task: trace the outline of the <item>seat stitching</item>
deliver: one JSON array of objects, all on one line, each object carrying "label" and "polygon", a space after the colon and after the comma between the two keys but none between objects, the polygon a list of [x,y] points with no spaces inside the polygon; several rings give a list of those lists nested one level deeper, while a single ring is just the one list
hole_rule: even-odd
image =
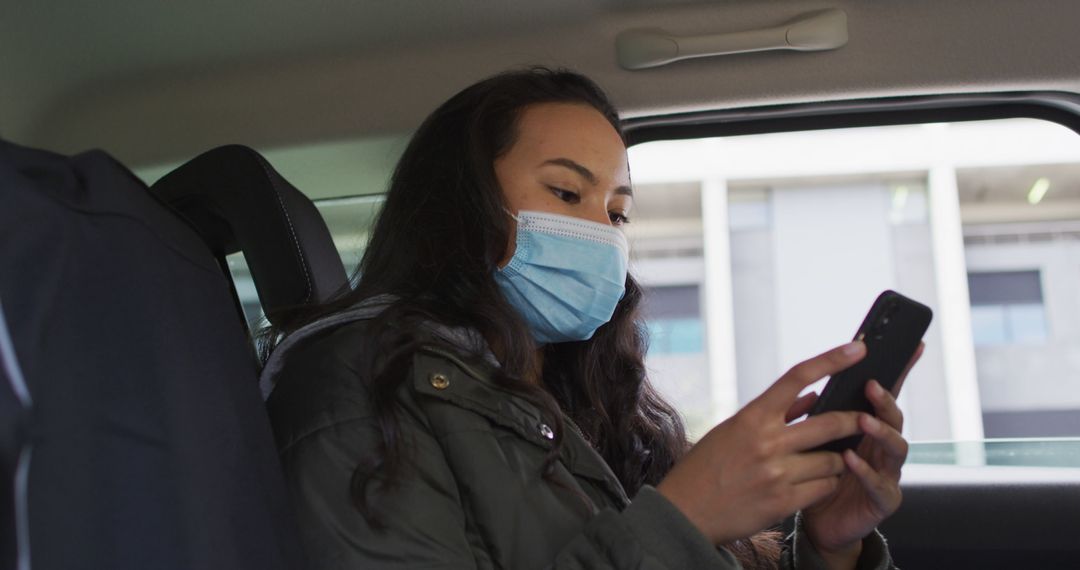
[{"label": "seat stitching", "polygon": [[256,154],[257,161],[263,169],[273,188],[282,212],[285,218],[302,267],[307,285],[307,294],[303,300],[305,303],[311,299],[313,292],[313,286],[310,275],[307,268],[307,261],[299,244],[298,238],[287,209],[284,205],[282,196],[277,183],[274,177],[270,172],[267,162],[260,156]]}]

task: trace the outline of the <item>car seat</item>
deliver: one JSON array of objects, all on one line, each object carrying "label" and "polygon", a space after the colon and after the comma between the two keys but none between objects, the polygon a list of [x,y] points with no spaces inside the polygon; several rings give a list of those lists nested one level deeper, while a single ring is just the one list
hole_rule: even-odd
[{"label": "car seat", "polygon": [[[267,171],[262,182],[247,185],[243,211],[209,197],[211,180],[193,178],[186,196],[202,196],[207,213],[185,205],[178,174],[164,201],[175,201],[186,222],[119,163],[99,150],[68,157],[0,141],[0,294],[13,349],[34,405],[25,422],[32,453],[28,474],[29,559],[34,569],[290,569],[303,567],[298,536],[257,380],[258,369],[216,246],[208,247],[203,220],[251,254],[289,244],[293,252],[278,269],[262,265],[271,277],[256,278],[261,296],[272,303],[302,302],[324,295],[345,278],[318,264],[326,260],[305,247],[304,233],[313,221],[293,210],[311,211]],[[277,214],[290,233],[249,225],[245,212],[267,212],[266,202],[277,202]],[[259,161],[220,160],[218,173],[225,179]],[[5,448],[4,481],[12,478],[9,448]],[[5,414],[5,437],[19,431]],[[232,146],[231,157],[244,154]]]},{"label": "car seat", "polygon": [[275,171],[259,153],[245,146],[229,145],[207,151],[166,175],[152,185],[151,191],[186,219],[207,244],[224,269],[226,255],[242,251],[251,273],[264,312],[272,323],[279,309],[323,301],[347,286],[346,272],[324,221],[313,203]]}]

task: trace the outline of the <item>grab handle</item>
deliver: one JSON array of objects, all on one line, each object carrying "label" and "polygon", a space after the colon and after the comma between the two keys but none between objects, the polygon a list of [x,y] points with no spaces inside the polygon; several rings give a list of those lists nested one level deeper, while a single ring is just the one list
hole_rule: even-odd
[{"label": "grab handle", "polygon": [[636,70],[656,67],[686,59],[773,50],[822,51],[837,49],[847,44],[848,36],[846,13],[838,8],[805,15],[786,24],[770,28],[727,33],[692,36],[676,36],[657,29],[642,29],[623,32],[616,39],[617,56],[620,65],[627,70]]}]

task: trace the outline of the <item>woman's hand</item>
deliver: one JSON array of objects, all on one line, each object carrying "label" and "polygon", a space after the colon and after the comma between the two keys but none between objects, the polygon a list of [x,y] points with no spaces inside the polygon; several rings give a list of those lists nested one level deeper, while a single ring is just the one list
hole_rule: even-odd
[{"label": "woman's hand", "polygon": [[866,434],[856,451],[847,450],[842,458],[847,467],[834,494],[803,511],[803,525],[809,539],[823,557],[850,558],[853,553],[856,559],[862,539],[898,508],[901,502],[899,483],[901,468],[907,458],[908,444],[901,435],[903,416],[894,399],[908,372],[922,354],[923,348],[921,343],[890,394],[875,381],[867,383],[866,396],[874,407],[876,418],[865,416],[860,419],[860,429]]},{"label": "woman's hand", "polygon": [[[714,544],[723,544],[749,536],[795,512],[823,500],[837,490],[846,467],[841,454],[823,451],[805,452],[824,443],[861,432],[870,416],[855,412],[828,412],[792,425],[787,423],[806,413],[817,397],[812,394],[798,399],[799,392],[814,382],[851,366],[865,356],[865,344],[853,342],[796,365],[761,395],[703,437],[673,468],[657,488],[697,526]],[[858,507],[857,494],[847,490],[843,500],[816,513],[815,523],[829,524],[836,519],[854,515],[850,511]],[[819,537],[838,544],[864,525],[851,526],[845,523],[848,534],[829,534],[825,528],[818,526]],[[891,453],[885,453],[894,464],[896,460]],[[874,514],[888,509],[872,509]],[[864,515],[859,521],[870,522]]]}]

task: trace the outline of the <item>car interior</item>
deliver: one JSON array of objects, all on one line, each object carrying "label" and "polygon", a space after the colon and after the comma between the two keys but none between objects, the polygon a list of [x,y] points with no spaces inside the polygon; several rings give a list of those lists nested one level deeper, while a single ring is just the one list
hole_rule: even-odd
[{"label": "car interior", "polygon": [[[875,294],[885,287],[914,292],[936,310],[925,357],[901,399],[913,448],[902,479],[904,505],[880,527],[902,568],[1075,568],[1080,553],[1080,357],[1080,294],[1080,35],[1080,4],[1066,0],[861,2],[856,0],[554,0],[546,2],[208,2],[160,4],[123,0],[108,5],[43,3],[9,4],[0,24],[0,360],[0,476],[7,491],[0,500],[3,567],[21,570],[99,568],[301,568],[303,556],[263,402],[254,337],[278,308],[322,302],[349,286],[394,163],[410,134],[431,110],[463,87],[496,72],[536,65],[577,70],[599,82],[621,110],[641,218],[628,229],[643,283],[652,292],[650,367],[696,436],[761,391],[798,354],[845,341]],[[808,251],[846,246],[851,255],[806,276]]]}]

